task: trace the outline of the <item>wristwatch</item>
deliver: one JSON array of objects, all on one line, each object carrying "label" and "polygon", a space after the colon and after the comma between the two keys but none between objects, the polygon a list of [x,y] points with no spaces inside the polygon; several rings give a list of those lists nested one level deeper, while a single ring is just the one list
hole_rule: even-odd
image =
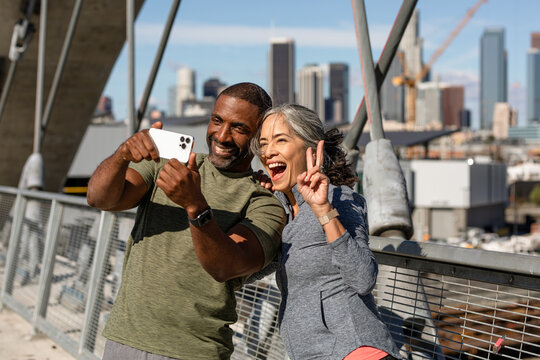
[{"label": "wristwatch", "polygon": [[331,210],[331,211],[324,215],[320,217],[318,217],[318,219],[321,225],[323,226],[330,222],[330,220],[340,215],[339,214],[337,210],[335,208]]},{"label": "wristwatch", "polygon": [[213,213],[211,208],[208,208],[200,213],[197,217],[193,219],[188,217],[189,222],[196,227],[200,228],[212,220],[214,217]]}]

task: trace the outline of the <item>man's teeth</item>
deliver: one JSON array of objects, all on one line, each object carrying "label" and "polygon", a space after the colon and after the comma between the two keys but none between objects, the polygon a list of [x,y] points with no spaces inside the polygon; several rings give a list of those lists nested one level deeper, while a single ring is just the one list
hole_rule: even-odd
[{"label": "man's teeth", "polygon": [[271,169],[273,169],[277,167],[283,167],[287,166],[283,163],[279,163],[279,162],[277,163],[272,163],[267,166]]},{"label": "man's teeth", "polygon": [[225,153],[232,152],[233,149],[229,148],[224,148],[218,145],[215,145],[215,149],[219,152],[223,152]]}]

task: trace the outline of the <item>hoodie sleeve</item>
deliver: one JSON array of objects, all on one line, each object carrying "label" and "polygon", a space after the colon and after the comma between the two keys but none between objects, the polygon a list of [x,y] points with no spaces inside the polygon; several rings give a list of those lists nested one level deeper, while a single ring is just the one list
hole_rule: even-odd
[{"label": "hoodie sleeve", "polygon": [[366,203],[363,197],[359,194],[345,187],[336,187],[330,195],[332,206],[338,210],[339,214],[338,218],[343,225],[346,231],[342,236],[329,244],[332,250],[332,263],[338,267],[345,283],[353,288],[361,295],[365,295],[372,291],[375,285],[378,273],[378,268],[375,257],[369,247],[369,242]]}]

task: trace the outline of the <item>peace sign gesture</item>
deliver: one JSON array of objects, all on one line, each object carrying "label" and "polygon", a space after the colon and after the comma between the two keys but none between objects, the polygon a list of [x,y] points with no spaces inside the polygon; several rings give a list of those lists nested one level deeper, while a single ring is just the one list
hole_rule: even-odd
[{"label": "peace sign gesture", "polygon": [[320,171],[323,163],[323,153],[324,141],[320,140],[317,146],[315,164],[313,164],[313,152],[311,148],[306,149],[306,155],[307,171],[300,174],[297,178],[297,187],[304,200],[310,205],[316,216],[321,216],[327,213],[331,207],[331,206],[328,200],[328,187],[330,182],[328,177]]}]

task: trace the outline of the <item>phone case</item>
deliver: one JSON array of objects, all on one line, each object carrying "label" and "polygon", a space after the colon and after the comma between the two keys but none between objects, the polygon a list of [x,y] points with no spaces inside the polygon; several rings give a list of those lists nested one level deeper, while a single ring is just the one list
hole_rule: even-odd
[{"label": "phone case", "polygon": [[192,149],[194,137],[192,136],[173,132],[159,129],[150,128],[149,133],[157,148],[160,157],[167,159],[175,158],[184,163],[187,163]]}]

